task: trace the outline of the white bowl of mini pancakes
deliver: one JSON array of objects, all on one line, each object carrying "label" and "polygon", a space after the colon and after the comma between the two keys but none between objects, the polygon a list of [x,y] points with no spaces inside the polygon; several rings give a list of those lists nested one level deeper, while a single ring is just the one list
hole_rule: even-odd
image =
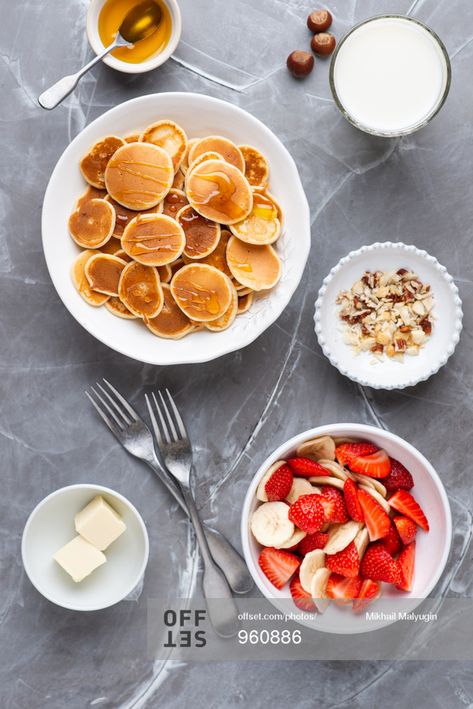
[{"label": "white bowl of mini pancakes", "polygon": [[[44,199],[42,219],[43,246],[48,269],[57,292],[70,314],[94,337],[114,350],[139,361],[157,365],[167,365],[208,361],[249,345],[279,317],[289,302],[301,279],[310,249],[310,217],[308,204],[295,163],[287,150],[275,135],[260,121],[242,109],[227,102],[204,95],[188,93],[164,93],[139,97],[109,110],[84,129],[65,150],[53,171]],[[197,329],[181,339],[168,339],[154,336],[142,322],[115,317],[105,307],[91,307],[79,294],[71,278],[71,267],[82,251],[68,234],[68,219],[86,186],[78,164],[93,144],[110,135],[127,136],[141,133],[149,126],[161,120],[171,120],[183,128],[189,138],[201,138],[211,135],[221,136],[239,145],[251,145],[263,154],[269,163],[270,191],[281,208],[284,218],[284,228],[274,247],[281,262],[281,277],[274,287],[256,297],[248,311],[238,316],[228,329],[216,332],[205,328]]]}]

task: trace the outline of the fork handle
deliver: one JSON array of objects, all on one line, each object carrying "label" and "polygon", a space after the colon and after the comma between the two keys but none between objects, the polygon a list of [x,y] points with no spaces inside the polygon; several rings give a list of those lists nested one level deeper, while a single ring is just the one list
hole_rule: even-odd
[{"label": "fork handle", "polygon": [[204,596],[206,600],[210,620],[215,631],[220,637],[233,637],[237,632],[239,627],[238,616],[238,611],[229,586],[225,577],[212,558],[205,533],[191,492],[181,485],[182,494],[194,527],[204,566],[202,583]]},{"label": "fork handle", "polygon": [[[231,544],[221,533],[204,523],[205,535],[211,555],[224,574],[230,586],[235,593],[242,594],[249,592],[253,588],[254,584],[245,562],[241,556]],[[181,491],[171,478],[159,465],[156,461],[147,461],[147,463],[155,473],[166,488],[173,496],[187,516],[191,516],[184,501]]]}]

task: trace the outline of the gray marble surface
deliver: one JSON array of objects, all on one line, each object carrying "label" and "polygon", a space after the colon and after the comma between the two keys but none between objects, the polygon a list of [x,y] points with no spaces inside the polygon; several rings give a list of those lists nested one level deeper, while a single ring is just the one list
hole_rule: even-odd
[{"label": "gray marble surface", "polygon": [[[105,374],[143,410],[143,392],[157,384],[171,387],[188,421],[199,455],[198,501],[203,513],[239,545],[239,515],[247,483],[262,459],[278,444],[299,431],[321,423],[344,421],[376,422],[407,438],[433,461],[451,496],[457,541],[464,543],[463,556],[447,572],[450,593],[469,596],[473,587],[469,553],[471,486],[473,281],[471,176],[473,95],[471,89],[473,5],[467,0],[391,0],[335,0],[330,4],[338,37],[355,22],[383,11],[408,12],[431,25],[443,37],[452,58],[453,84],[447,104],[433,123],[416,135],[393,142],[373,139],[355,131],[338,115],[329,95],[327,62],[318,61],[315,72],[304,82],[294,82],[284,67],[288,52],[309,42],[304,18],[312,7],[308,0],[181,0],[185,32],[175,58],[159,70],[144,76],[125,76],[101,65],[86,77],[75,94],[53,113],[43,112],[34,98],[61,74],[74,71],[91,56],[84,30],[87,0],[29,0],[11,5],[4,0],[0,29],[2,100],[0,107],[1,175],[0,214],[0,361],[2,486],[0,532],[0,706],[7,708],[152,707],[181,708],[187,701],[197,707],[377,707],[386,705],[460,708],[473,706],[473,670],[469,663],[337,662],[184,664],[154,660],[146,655],[146,598],[194,593],[199,584],[193,539],[178,510],[147,470],[130,459],[94,418],[82,390]],[[52,168],[69,141],[89,122],[115,104],[142,94],[172,90],[204,92],[241,105],[262,120],[284,141],[297,162],[311,207],[313,248],[301,285],[280,320],[247,349],[204,365],[162,368],[141,365],[118,355],[91,338],[68,314],[52,287],[42,254],[40,224],[42,198]],[[403,240],[433,253],[455,278],[465,305],[464,333],[453,359],[433,379],[408,391],[385,393],[359,389],[330,366],[316,344],[312,322],[313,304],[323,276],[347,251],[378,240]],[[34,590],[21,567],[20,536],[29,511],[42,497],[59,486],[87,480],[112,486],[130,498],[143,513],[151,538],[151,559],[143,588],[131,599],[101,613],[77,614],[52,606]]]}]

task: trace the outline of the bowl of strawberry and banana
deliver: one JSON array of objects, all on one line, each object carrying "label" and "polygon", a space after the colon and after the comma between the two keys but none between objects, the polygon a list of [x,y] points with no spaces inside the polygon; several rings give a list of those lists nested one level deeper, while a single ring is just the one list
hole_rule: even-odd
[{"label": "bowl of strawberry and banana", "polygon": [[[322,433],[306,439],[296,436],[297,445],[262,470],[254,484],[248,517],[249,536],[253,547],[251,568],[257,564],[260,586],[290,595],[298,609],[315,614],[323,614],[331,604],[350,606],[352,613],[359,614],[381,595],[393,596],[413,593],[419,563],[421,567],[415,594],[423,598],[439,569],[429,571],[419,559],[419,548],[426,549],[426,538],[432,535],[437,538],[436,521],[448,538],[440,562],[440,573],[448,555],[450,514],[445,492],[435,472],[421,454],[393,434],[372,427],[357,425],[368,433],[365,438]],[[419,472],[420,488],[425,506],[416,497],[415,471],[395,457],[407,447],[410,458],[413,451],[420,459],[412,458],[412,468]]]}]

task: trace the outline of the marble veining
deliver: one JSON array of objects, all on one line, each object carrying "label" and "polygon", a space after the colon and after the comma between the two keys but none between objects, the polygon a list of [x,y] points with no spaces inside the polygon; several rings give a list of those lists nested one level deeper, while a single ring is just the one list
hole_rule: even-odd
[{"label": "marble veining", "polygon": [[[75,72],[91,55],[84,32],[87,0],[24,0],[3,12],[0,33],[3,99],[0,105],[0,134],[3,166],[0,199],[0,329],[2,496],[0,523],[0,705],[7,708],[162,707],[177,709],[192,701],[194,707],[285,707],[335,709],[384,706],[387,699],[402,707],[462,709],[473,706],[473,670],[468,662],[436,664],[418,662],[234,663],[188,665],[154,660],[146,655],[146,597],[199,594],[198,563],[193,536],[178,509],[146,468],[130,458],[96,419],[83,394],[85,387],[107,375],[144,414],[143,392],[159,384],[173,389],[196,445],[198,503],[204,515],[239,546],[239,517],[248,479],[271,449],[298,431],[323,423],[353,421],[378,424],[410,440],[434,463],[451,496],[455,527],[455,550],[440,585],[441,592],[467,596],[473,592],[470,551],[472,505],[470,447],[473,425],[473,361],[471,357],[473,292],[471,169],[473,96],[471,86],[473,6],[468,1],[426,0],[332,0],[333,30],[338,38],[357,21],[381,12],[407,12],[431,25],[443,39],[452,58],[453,82],[448,102],[435,121],[419,133],[388,142],[361,134],[343,121],[332,102],[327,79],[329,62],[317,59],[315,72],[304,82],[294,82],[285,69],[286,54],[309,43],[304,19],[313,6],[308,0],[229,0],[181,0],[185,31],[174,58],[158,71],[138,76],[120,75],[102,64],[84,78],[76,92],[52,114],[40,110],[34,98],[62,74]],[[283,141],[296,160],[311,207],[313,248],[301,285],[280,320],[248,348],[204,365],[158,368],[128,360],[93,340],[65,311],[49,279],[41,248],[40,222],[42,198],[51,171],[66,145],[86,124],[115,104],[146,93],[177,90],[207,93],[238,104],[265,122]],[[342,377],[323,357],[312,329],[313,304],[322,279],[339,259],[353,249],[380,240],[405,241],[433,253],[455,278],[465,307],[464,331],[454,357],[432,380],[401,392],[366,391]],[[150,534],[151,558],[144,584],[126,601],[101,613],[75,614],[53,606],[39,596],[23,573],[19,552],[22,528],[32,507],[52,489],[81,480],[109,485],[129,497],[143,514]]]}]

